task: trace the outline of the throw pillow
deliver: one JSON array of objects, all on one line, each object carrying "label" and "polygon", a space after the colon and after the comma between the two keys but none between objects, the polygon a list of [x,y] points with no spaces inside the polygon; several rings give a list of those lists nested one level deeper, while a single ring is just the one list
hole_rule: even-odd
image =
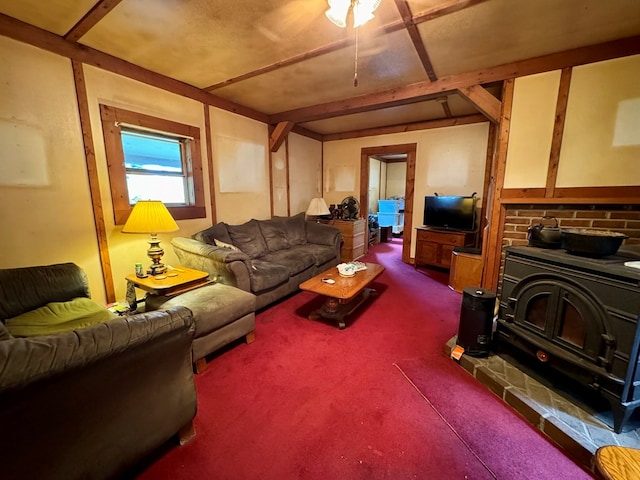
[{"label": "throw pillow", "polygon": [[66,302],[51,302],[44,306],[6,320],[5,325],[10,334],[17,337],[25,337],[54,334],[84,328],[119,317],[90,299],[82,296]]},{"label": "throw pillow", "polygon": [[273,252],[288,248],[289,244],[284,224],[282,218],[275,217],[271,219],[258,222],[261,231],[268,247],[269,251]]},{"label": "throw pillow", "polygon": [[252,258],[257,258],[265,254],[269,250],[260,229],[257,220],[253,219],[241,225],[227,225],[227,229],[231,238],[231,243]]},{"label": "throw pillow", "polygon": [[192,236],[194,239],[210,245],[214,245],[214,240],[216,239],[226,243],[233,243],[228,233],[226,223],[220,222],[215,225],[197,233]]},{"label": "throw pillow", "polygon": [[237,252],[241,250],[235,246],[217,239],[214,239],[215,245],[220,248],[224,248],[229,249]]},{"label": "throw pillow", "polygon": [[287,237],[288,243],[292,245],[306,244],[306,226],[305,213],[302,212],[291,217],[274,217],[276,218],[280,218],[283,222]]}]

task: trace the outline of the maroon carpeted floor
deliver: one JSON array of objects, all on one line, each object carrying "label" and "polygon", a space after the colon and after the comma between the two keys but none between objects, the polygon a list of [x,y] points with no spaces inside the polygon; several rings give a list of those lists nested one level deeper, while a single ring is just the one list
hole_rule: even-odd
[{"label": "maroon carpeted floor", "polygon": [[400,261],[400,238],[375,246],[364,260],[384,264],[387,269],[374,283],[380,294],[353,315],[342,332],[332,324],[307,320],[307,314],[322,303],[320,298],[303,291],[258,314],[256,321],[256,342],[250,345],[239,343],[216,356],[205,373],[196,377],[200,407],[195,422],[197,436],[188,446],[168,448],[139,475],[141,479],[415,479],[577,479],[592,478],[457,365],[442,354],[444,343],[457,332],[461,296],[448,288],[445,272],[419,272]]}]

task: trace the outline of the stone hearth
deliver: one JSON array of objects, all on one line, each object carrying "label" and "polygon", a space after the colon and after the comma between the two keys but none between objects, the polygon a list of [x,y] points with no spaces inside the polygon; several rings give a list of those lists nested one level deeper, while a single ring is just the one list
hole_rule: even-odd
[{"label": "stone hearth", "polygon": [[[612,420],[606,412],[598,412],[577,399],[571,400],[569,391],[562,395],[545,385],[545,379],[534,378],[535,373],[524,373],[526,367],[520,368],[505,360],[500,356],[493,354],[485,358],[479,358],[463,355],[458,364],[519,413],[530,423],[563,449],[578,463],[588,470],[593,471],[593,456],[598,447],[606,445],[615,445],[640,448],[640,415],[636,411],[628,422],[628,428],[620,434],[615,434],[611,428]],[[444,352],[449,356],[456,343],[455,336],[446,343]]]}]

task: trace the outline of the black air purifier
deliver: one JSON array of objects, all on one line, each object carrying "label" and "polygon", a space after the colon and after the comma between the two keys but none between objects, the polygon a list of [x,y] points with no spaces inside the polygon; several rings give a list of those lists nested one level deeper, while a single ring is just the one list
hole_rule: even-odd
[{"label": "black air purifier", "polygon": [[458,334],[456,344],[464,348],[465,354],[476,357],[483,357],[489,355],[491,341],[496,294],[490,291],[477,287],[468,287],[463,289],[463,294]]}]

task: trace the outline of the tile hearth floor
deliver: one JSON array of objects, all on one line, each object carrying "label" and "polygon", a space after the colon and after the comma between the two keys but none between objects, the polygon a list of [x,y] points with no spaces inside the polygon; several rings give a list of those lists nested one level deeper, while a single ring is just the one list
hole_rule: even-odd
[{"label": "tile hearth floor", "polygon": [[[593,456],[598,447],[606,445],[615,445],[640,448],[640,407],[635,411],[622,433],[616,434],[610,426],[612,422],[610,412],[597,412],[586,404],[579,405],[580,401],[575,398],[571,401],[569,393],[565,392],[564,396],[549,388],[543,378],[534,378],[532,372],[526,373],[520,368],[505,360],[502,356],[492,354],[487,357],[480,358],[463,355],[459,363],[463,368],[519,413],[529,422],[571,455],[576,461],[587,469],[593,472]],[[456,343],[455,335],[445,345],[444,352],[449,356]]]}]

